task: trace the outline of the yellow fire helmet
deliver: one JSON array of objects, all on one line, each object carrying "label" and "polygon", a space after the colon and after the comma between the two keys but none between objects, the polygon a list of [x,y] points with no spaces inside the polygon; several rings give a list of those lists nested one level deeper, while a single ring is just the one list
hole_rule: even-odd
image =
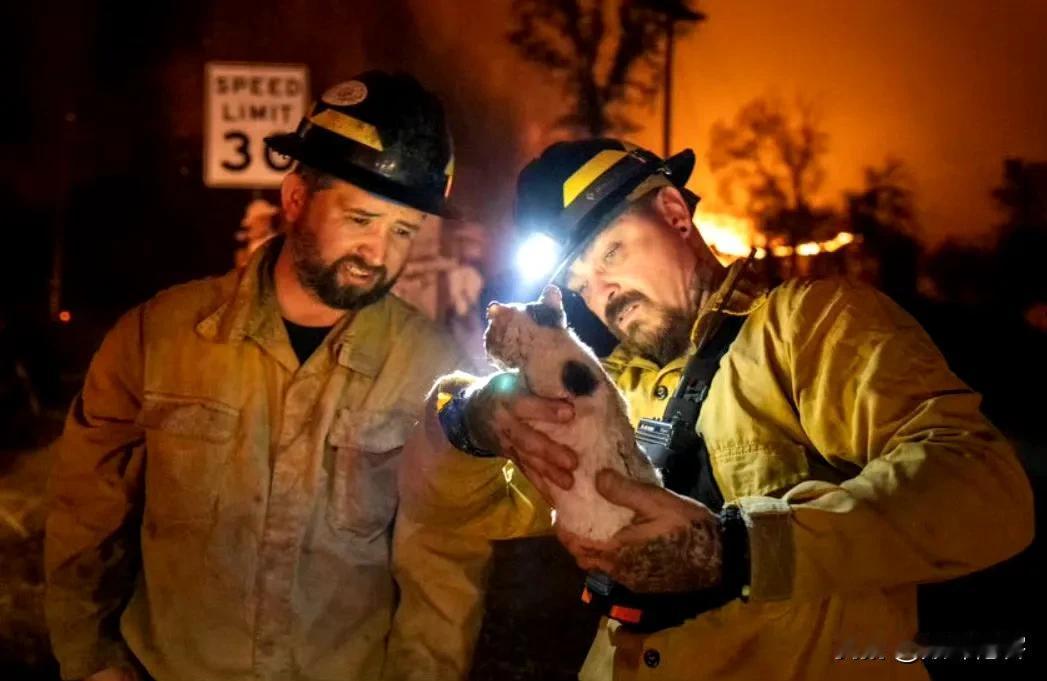
[{"label": "yellow fire helmet", "polygon": [[658,183],[676,185],[693,207],[699,198],[684,188],[695,164],[695,153],[689,148],[664,160],[650,151],[616,139],[602,138],[555,143],[523,169],[518,178],[515,220],[517,229],[548,244],[556,253],[551,279],[555,282],[565,268],[630,201]]}]

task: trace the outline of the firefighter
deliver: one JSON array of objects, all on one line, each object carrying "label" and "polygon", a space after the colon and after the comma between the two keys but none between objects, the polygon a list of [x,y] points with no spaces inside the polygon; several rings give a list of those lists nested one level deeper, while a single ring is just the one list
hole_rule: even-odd
[{"label": "firefighter", "polygon": [[57,444],[52,483],[55,503],[46,526],[46,615],[63,679],[180,681],[374,679],[381,676],[395,595],[389,556],[400,450],[434,378],[461,360],[449,338],[421,314],[390,294],[422,226],[446,213],[453,168],[452,145],[440,101],[408,75],[370,71],[326,90],[294,132],[267,138],[268,147],[297,161],[279,189],[286,234],[258,247],[243,270],[170,288],[125,314],[103,339]]},{"label": "firefighter", "polygon": [[[633,523],[604,544],[559,534],[581,567],[592,571],[583,596],[606,615],[583,668],[582,679],[926,679],[925,668],[893,653],[917,634],[916,584],[961,576],[1009,558],[1030,543],[1034,528],[1029,483],[1009,444],[979,411],[980,397],[953,375],[922,327],[886,297],[867,287],[839,280],[789,281],[769,291],[759,286],[744,259],[726,268],[715,259],[692,222],[697,198],[684,188],[695,161],[690,149],[667,159],[612,139],[558,142],[523,170],[518,183],[517,225],[542,231],[561,245],[555,280],[579,297],[621,342],[605,363],[646,438],[666,427],[669,458],[661,464],[669,490],[628,480],[608,470],[597,475],[597,488],[608,500],[635,511]],[[570,423],[571,403],[530,396],[520,382],[457,376],[444,377],[433,391],[409,464],[418,474],[401,480],[402,515],[491,540],[552,531],[543,490],[571,487],[579,456],[548,438],[534,422]],[[848,660],[873,649],[876,659]],[[675,391],[683,376],[691,390]],[[687,404],[698,409],[688,423]]]}]

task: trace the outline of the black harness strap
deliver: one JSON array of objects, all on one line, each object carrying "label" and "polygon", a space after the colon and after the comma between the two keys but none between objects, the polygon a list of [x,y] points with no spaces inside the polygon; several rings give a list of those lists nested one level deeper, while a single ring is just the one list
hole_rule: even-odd
[{"label": "black harness strap", "polygon": [[[641,419],[636,432],[637,442],[661,473],[666,488],[697,500],[717,513],[723,508],[724,499],[716,483],[705,442],[697,432],[697,421],[720,363],[740,331],[747,317],[721,314],[711,339],[701,345],[685,365],[678,387],[667,406],[662,420]],[[593,572],[587,576],[581,599],[633,631],[653,632],[678,625],[703,612],[717,608],[738,597],[738,591],[732,583],[696,592],[674,593],[635,593],[616,583],[605,574]]]},{"label": "black harness strap", "polygon": [[746,317],[723,315],[721,324],[710,341],[691,356],[684,369],[677,389],[667,405],[662,420],[642,419],[637,430],[637,440],[654,465],[661,471],[665,488],[698,500],[715,512],[722,510],[724,499],[713,477],[711,464],[706,446],[696,429],[701,410],[721,361],[740,331]]}]

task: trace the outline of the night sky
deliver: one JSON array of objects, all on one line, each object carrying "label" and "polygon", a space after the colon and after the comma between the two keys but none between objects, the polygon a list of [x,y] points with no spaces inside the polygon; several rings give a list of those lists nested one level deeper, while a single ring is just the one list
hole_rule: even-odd
[{"label": "night sky", "polygon": [[[251,192],[203,187],[201,175],[203,67],[209,59],[308,63],[314,92],[366,68],[407,69],[445,97],[458,149],[455,195],[465,214],[502,235],[508,232],[515,173],[557,135],[551,124],[564,110],[564,94],[540,69],[523,61],[506,39],[510,24],[510,0],[407,0],[259,2],[254,0],[119,2],[53,0],[13,5],[5,49],[12,53],[11,97],[0,145],[9,161],[0,171],[9,206],[10,246],[20,256],[2,281],[25,293],[12,304],[39,311],[46,292],[55,223],[67,229],[67,304],[79,309],[106,307],[111,315],[178,281],[226,270],[232,262],[233,234]],[[818,105],[831,140],[822,203],[838,205],[842,190],[859,188],[863,167],[893,154],[908,163],[914,177],[924,241],[932,247],[951,235],[990,241],[999,218],[988,193],[1000,180],[1005,156],[1047,159],[1047,1],[910,0],[835,2],[808,0],[707,0],[694,3],[709,19],[677,42],[674,148],[694,147],[702,160],[690,185],[706,198],[706,209],[720,210],[704,158],[712,123],[729,117],[750,99],[769,94],[811,97]],[[658,151],[661,145],[660,97],[630,113],[641,128],[628,137]]]},{"label": "night sky", "polygon": [[[706,0],[693,5],[708,14],[708,19],[689,35],[678,40],[675,80],[673,147],[693,146],[701,158],[713,121],[730,118],[742,104],[756,97],[775,93],[787,100],[798,95],[816,101],[831,139],[823,201],[838,202],[841,190],[859,187],[863,165],[880,164],[888,154],[902,158],[913,172],[925,240],[932,246],[945,237],[985,238],[1000,220],[988,193],[1000,180],[1004,157],[1017,156],[1032,160],[1047,158],[1047,3],[1040,0],[887,0],[883,1],[777,0]],[[513,102],[526,116],[523,139],[540,150],[542,125],[559,114],[557,91],[532,87],[537,67],[518,63],[497,26],[507,15],[508,2],[472,3],[449,0],[417,0],[411,4],[437,48],[474,57],[490,91]],[[661,117],[659,100],[649,110],[633,112],[644,128],[630,136],[636,141],[660,151]],[[691,184],[715,206],[715,191],[704,162]]]},{"label": "night sky", "polygon": [[[987,191],[999,183],[1004,156],[1017,156],[1032,160],[1047,158],[1047,3],[1042,0],[903,0],[834,2],[825,0],[711,0],[700,4],[710,18],[694,35],[680,43],[678,112],[696,111],[694,122],[679,121],[676,142],[703,146],[712,120],[732,115],[740,101],[774,90],[787,97],[797,94],[813,97],[823,110],[826,131],[831,135],[826,190],[827,199],[861,183],[861,166],[880,163],[890,153],[908,162],[915,176],[918,206],[930,243],[947,236],[982,237],[1000,220]],[[700,188],[708,183],[708,175],[701,171],[695,181]]]}]

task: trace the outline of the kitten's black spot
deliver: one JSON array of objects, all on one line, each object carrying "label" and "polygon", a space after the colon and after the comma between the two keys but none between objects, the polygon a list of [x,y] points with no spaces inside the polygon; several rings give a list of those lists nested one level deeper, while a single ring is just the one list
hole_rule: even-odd
[{"label": "kitten's black spot", "polygon": [[564,387],[575,396],[584,396],[591,395],[595,390],[599,382],[597,377],[589,367],[582,363],[573,360],[569,360],[564,364],[561,377]]},{"label": "kitten's black spot", "polygon": [[540,303],[530,303],[525,306],[526,313],[540,326],[555,328],[565,328],[566,324],[563,311],[548,306]]}]

